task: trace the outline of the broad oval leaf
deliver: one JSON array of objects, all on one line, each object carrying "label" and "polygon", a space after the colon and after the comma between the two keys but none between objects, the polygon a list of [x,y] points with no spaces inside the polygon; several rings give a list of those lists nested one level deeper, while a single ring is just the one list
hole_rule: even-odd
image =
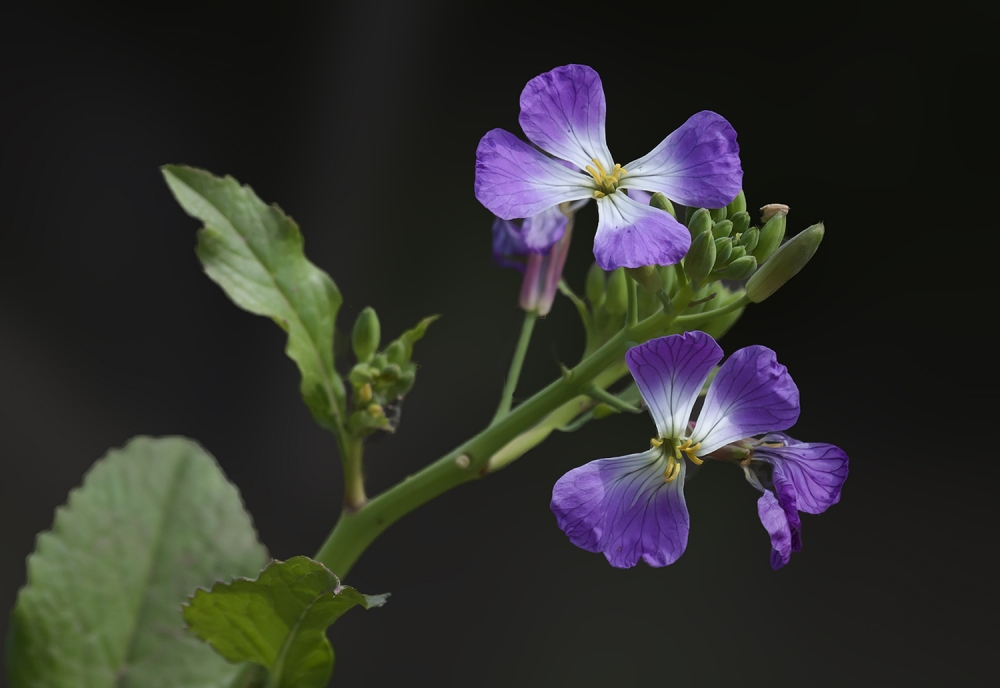
[{"label": "broad oval leaf", "polygon": [[194,442],[180,437],[154,438],[138,436],[121,449],[111,451],[88,471],[82,486],[71,491],[66,505],[57,509],[53,527],[38,536],[36,551],[27,559],[27,584],[19,593],[5,656],[11,688],[178,688],[229,688],[244,668],[228,663],[186,630],[180,608],[194,589],[236,576],[257,575],[267,558],[235,487],[227,481],[213,458]]},{"label": "broad oval leaf", "polygon": [[341,584],[338,578],[322,564],[302,555],[283,562],[272,562],[256,580],[235,580],[230,583],[218,583],[209,591],[198,589],[184,609],[183,616],[194,633],[211,644],[221,655],[234,662],[253,662],[267,668],[270,674],[268,685],[277,688],[320,688],[326,685],[332,673],[334,654],[325,633],[326,629],[347,610],[359,605],[367,609],[383,605],[388,595],[367,596]]},{"label": "broad oval leaf", "polygon": [[301,393],[312,414],[319,424],[337,434],[342,423],[345,405],[344,386],[334,367],[334,322],[343,298],[332,279],[305,257],[303,237],[296,223],[275,205],[268,206],[247,186],[241,186],[233,177],[217,178],[205,171],[183,166],[167,165],[162,168],[165,179],[176,199],[186,212],[205,224],[198,234],[197,254],[208,276],[219,285],[236,305],[252,313],[272,318],[288,335],[286,353],[297,365],[301,374]]}]

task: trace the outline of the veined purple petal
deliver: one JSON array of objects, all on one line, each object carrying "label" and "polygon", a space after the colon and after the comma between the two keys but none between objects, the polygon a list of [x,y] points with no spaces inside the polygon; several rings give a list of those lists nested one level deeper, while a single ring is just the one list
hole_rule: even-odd
[{"label": "veined purple petal", "polygon": [[532,217],[563,202],[593,197],[593,181],[584,173],[573,172],[502,129],[493,129],[481,139],[476,155],[475,196],[486,208],[504,220]]},{"label": "veined purple petal", "polygon": [[[793,486],[797,496],[797,509],[812,514],[821,513],[840,500],[841,490],[848,474],[848,458],[845,452],[832,444],[800,442],[783,433],[777,432],[766,435],[762,440],[763,444],[753,449],[753,458],[773,464],[776,483],[780,479],[788,482]],[[776,447],[766,445],[778,443],[785,445]]]},{"label": "veined purple petal", "polygon": [[567,227],[568,218],[559,208],[559,206],[554,206],[534,216],[525,218],[522,225],[522,235],[528,251],[540,253],[548,252],[563,236]]},{"label": "veined purple petal", "polygon": [[787,564],[792,552],[801,550],[801,523],[796,506],[794,488],[787,482],[776,482],[774,492],[765,491],[758,501],[758,513],[762,524],[769,534],[772,548],[770,559],[771,567],[776,570]]},{"label": "veined purple petal", "polygon": [[503,267],[514,268],[524,272],[524,262],[510,259],[512,257],[523,256],[527,254],[528,250],[522,234],[521,222],[517,220],[505,220],[496,216],[492,225],[492,255],[497,264]]},{"label": "veined purple petal", "polygon": [[723,351],[710,335],[699,331],[691,331],[683,334],[661,337],[632,348],[626,354],[626,362],[654,420],[660,437],[678,439],[687,434],[689,418],[700,392],[712,369],[723,358]]},{"label": "veined purple petal", "polygon": [[721,208],[732,201],[741,189],[743,176],[735,130],[722,116],[710,111],[703,111],[694,115],[668,136],[647,155],[625,166],[627,173],[620,185],[621,188],[637,188],[662,192],[672,200],[691,207]]},{"label": "veined purple petal", "polygon": [[656,448],[640,454],[594,461],[568,472],[554,485],[551,506],[560,528],[566,533],[573,544],[587,551],[603,553],[613,567],[626,568],[634,566],[640,559],[652,566],[665,566],[677,560],[686,548],[689,529],[689,518],[683,492],[685,466],[682,461],[679,475],[670,483],[663,481],[666,465],[662,449]]},{"label": "veined purple petal", "polygon": [[594,242],[594,255],[599,266],[605,270],[613,270],[619,267],[640,267],[648,265],[670,265],[678,263],[689,250],[691,240],[689,231],[667,212],[640,203],[616,191],[598,200],[599,220]]},{"label": "veined purple petal", "polygon": [[653,194],[647,191],[635,188],[630,188],[627,193],[628,197],[644,205],[649,205]]},{"label": "veined purple petal", "polygon": [[755,345],[736,351],[724,362],[709,388],[704,405],[691,438],[694,443],[702,443],[696,455],[703,456],[733,441],[773,430],[784,430],[794,424],[799,414],[799,393],[785,366],[778,363],[774,351],[766,347]]},{"label": "veined purple petal", "polygon": [[534,78],[527,83],[521,94],[519,122],[529,140],[543,150],[575,164],[581,170],[592,164],[592,159],[597,158],[609,171],[614,165],[606,144],[605,133],[606,102],[600,77],[592,68],[584,65],[571,64],[553,69]]}]

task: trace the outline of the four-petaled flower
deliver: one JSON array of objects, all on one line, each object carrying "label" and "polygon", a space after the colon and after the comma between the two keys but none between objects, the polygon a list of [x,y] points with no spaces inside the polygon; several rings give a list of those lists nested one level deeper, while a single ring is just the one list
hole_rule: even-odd
[{"label": "four-petaled flower", "polygon": [[690,247],[690,232],[667,213],[629,198],[624,189],[637,189],[663,193],[670,199],[687,206],[720,208],[736,198],[743,182],[735,130],[722,116],[706,110],[694,115],[646,155],[624,166],[614,163],[605,141],[605,98],[600,78],[591,67],[572,64],[551,70],[529,81],[521,94],[519,122],[527,138],[551,158],[502,129],[493,129],[482,138],[477,150],[475,195],[485,207],[503,219],[531,218],[563,202],[597,198],[599,221],[594,242],[595,259],[603,269],[677,264]]},{"label": "four-petaled flower", "polygon": [[848,456],[837,446],[824,443],[802,443],[781,432],[774,432],[749,442],[749,456],[742,463],[748,481],[764,493],[758,500],[758,514],[771,539],[771,566],[776,570],[788,563],[791,552],[801,550],[801,523],[799,512],[815,514],[821,513],[840,500],[841,489],[848,473]]},{"label": "four-petaled flower", "polygon": [[590,552],[602,552],[614,567],[631,568],[641,559],[653,566],[665,566],[677,560],[687,546],[689,518],[683,491],[687,460],[700,465],[702,458],[736,441],[762,433],[786,429],[795,423],[799,414],[799,392],[784,366],[778,363],[773,351],[760,345],[737,350],[723,364],[708,389],[702,409],[693,428],[689,421],[696,402],[713,368],[724,357],[721,349],[709,334],[697,331],[654,339],[627,351],[626,361],[659,432],[648,452],[590,462],[565,474],[554,486],[551,507],[560,526],[572,543]]}]

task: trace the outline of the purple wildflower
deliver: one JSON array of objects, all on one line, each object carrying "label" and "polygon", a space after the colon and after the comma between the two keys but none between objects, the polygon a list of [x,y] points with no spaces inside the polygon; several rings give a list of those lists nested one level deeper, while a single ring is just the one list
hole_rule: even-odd
[{"label": "purple wildflower", "polygon": [[503,129],[494,129],[483,137],[477,149],[475,193],[482,204],[502,219],[531,218],[563,202],[597,198],[599,222],[594,242],[594,255],[603,270],[679,263],[691,244],[687,229],[667,213],[636,201],[623,192],[626,188],[662,192],[672,200],[688,206],[719,208],[735,198],[743,183],[735,130],[722,116],[706,110],[695,114],[648,154],[624,166],[614,163],[605,141],[605,98],[600,78],[591,67],[573,64],[554,69],[530,80],[520,95],[520,123],[526,136],[542,153]]},{"label": "purple wildflower", "polygon": [[710,373],[724,355],[710,335],[698,331],[658,338],[629,350],[625,359],[658,429],[650,450],[642,453],[590,462],[565,474],[554,486],[551,507],[560,526],[572,543],[588,551],[603,553],[613,567],[633,567],[640,559],[655,567],[671,564],[680,557],[687,545],[689,519],[683,492],[687,460],[699,465],[705,456],[737,440],[773,430],[788,429],[799,415],[798,390],[784,366],[778,363],[773,350],[753,345],[736,351],[724,362],[710,386],[696,424],[692,429],[689,416]]},{"label": "purple wildflower", "polygon": [[840,500],[840,492],[848,473],[848,457],[841,449],[831,444],[800,442],[781,432],[773,432],[749,443],[750,455],[743,463],[747,480],[763,493],[758,502],[758,514],[770,537],[772,547],[770,560],[773,569],[777,570],[788,563],[791,553],[801,551],[801,523],[799,512],[815,514],[821,513]]}]

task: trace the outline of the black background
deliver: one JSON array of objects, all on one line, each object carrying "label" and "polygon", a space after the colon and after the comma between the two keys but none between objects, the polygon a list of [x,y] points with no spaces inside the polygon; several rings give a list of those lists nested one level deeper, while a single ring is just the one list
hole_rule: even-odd
[{"label": "black background", "polygon": [[[308,256],[332,275],[344,294],[343,330],[364,305],[376,306],[388,339],[430,313],[444,314],[416,349],[421,369],[397,434],[369,448],[368,491],[375,493],[447,451],[483,426],[493,412],[520,323],[517,275],[489,263],[489,215],[472,196],[474,152],[481,134],[496,126],[517,132],[518,95],[527,79],[563,63],[582,62],[598,69],[608,98],[608,142],[618,161],[639,157],[700,108],[723,113],[739,133],[749,204],[788,203],[790,234],[823,219],[827,238],[810,266],[766,303],[751,308],[722,344],[727,351],[756,342],[774,348],[802,391],[799,439],[837,443],[852,457],[842,502],[821,516],[804,516],[805,547],[784,570],[772,573],[752,490],[733,467],[711,465],[686,487],[693,526],[687,553],[670,568],[619,570],[569,544],[547,508],[553,482],[565,471],[591,459],[641,450],[653,429],[647,417],[615,418],[551,440],[494,477],[451,491],[389,529],[358,563],[347,581],[367,592],[392,591],[391,603],[377,612],[352,612],[332,628],[338,685],[379,687],[432,678],[435,685],[630,685],[648,681],[720,685],[911,684],[918,681],[974,681],[984,671],[997,601],[986,577],[996,456],[985,445],[993,357],[975,338],[994,317],[993,292],[977,280],[994,272],[992,225],[996,218],[995,114],[984,105],[996,84],[986,18],[950,6],[943,16],[875,17],[866,3],[811,4],[808,10],[728,12],[711,3],[492,5],[462,2],[340,3],[309,9],[204,3],[125,5],[42,2],[0,9],[0,453],[0,609],[12,608],[34,540],[94,459],[136,434],[183,434],[200,440],[240,488],[263,541],[277,559],[315,551],[338,514],[341,482],[333,437],[316,427],[298,398],[297,374],[274,324],[239,311],[202,273],[193,252],[196,223],[181,212],[163,182],[157,166],[174,161],[233,175],[293,215],[306,235]],[[580,353],[580,331],[573,308],[561,300],[536,332],[518,396],[537,390]],[[582,289],[596,213],[591,205],[579,218],[566,277]]]}]

